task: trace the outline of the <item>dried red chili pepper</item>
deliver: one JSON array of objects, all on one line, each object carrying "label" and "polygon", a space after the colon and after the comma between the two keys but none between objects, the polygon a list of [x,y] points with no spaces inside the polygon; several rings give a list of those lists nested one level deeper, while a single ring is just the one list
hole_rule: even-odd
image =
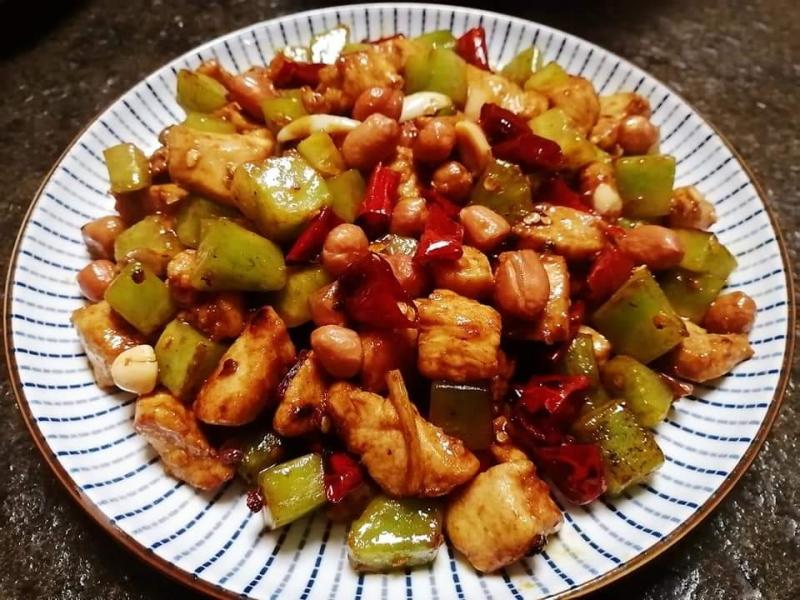
[{"label": "dried red chili pepper", "polygon": [[[496,158],[512,162],[529,169],[538,168],[553,170],[560,168],[563,162],[563,155],[560,147],[556,142],[539,136],[530,131],[498,143],[492,146],[492,152]],[[580,210],[589,210],[585,206]]]},{"label": "dried red chili pepper", "polygon": [[572,208],[584,212],[591,212],[590,207],[583,202],[580,195],[569,187],[567,183],[560,177],[550,177],[544,181],[537,191],[535,201],[542,203],[547,203]]},{"label": "dried red chili pepper", "polygon": [[370,236],[375,237],[385,232],[388,228],[393,210],[397,197],[397,190],[401,177],[399,173],[379,163],[374,169],[368,182],[365,192],[365,196],[358,215],[357,220],[364,228]]},{"label": "dried red chili pepper", "polygon": [[610,245],[601,252],[595,260],[587,277],[587,284],[589,291],[589,299],[594,302],[600,302],[604,300],[625,283],[634,267],[634,261],[615,246]]},{"label": "dried red chili pepper", "polygon": [[[370,252],[362,258],[351,264],[339,279],[339,290],[343,309],[352,321],[379,329],[405,328],[414,327],[417,319],[416,306],[397,280],[388,262],[378,254]],[[412,314],[413,319],[401,310],[399,303],[407,307],[407,313]]]},{"label": "dried red chili pepper", "polygon": [[249,510],[254,513],[259,512],[263,508],[264,504],[264,500],[262,495],[259,489],[252,489],[247,492],[246,499],[246,504]]},{"label": "dried red chili pepper", "polygon": [[602,457],[599,447],[595,444],[563,444],[558,446],[536,448],[533,453],[536,461],[556,486],[571,502],[581,505],[588,504],[604,493],[606,489]]},{"label": "dried red chili pepper", "polygon": [[525,120],[511,111],[505,109],[494,103],[486,103],[482,105],[479,118],[479,124],[486,134],[489,141],[493,144],[517,137],[526,133],[533,133]]},{"label": "dried red chili pepper", "polygon": [[287,263],[299,263],[312,261],[318,256],[322,249],[325,239],[331,230],[343,222],[333,211],[330,207],[324,207],[311,219],[306,227],[298,237],[285,257]]},{"label": "dried red chili pepper", "polygon": [[484,70],[490,70],[489,66],[488,51],[486,40],[485,31],[483,27],[476,27],[469,30],[456,40],[455,50],[464,60],[473,65]]},{"label": "dried red chili pepper", "polygon": [[428,217],[426,221],[424,230],[420,239],[414,259],[422,263],[439,260],[458,260],[463,254],[463,240],[464,230],[461,224],[452,219],[448,214],[447,209],[435,202],[428,205]]},{"label": "dried red chili pepper", "polygon": [[293,61],[282,54],[277,54],[270,64],[269,73],[272,81],[277,88],[293,88],[307,86],[315,87],[319,82],[319,71],[327,65],[320,63],[310,63]]},{"label": "dried red chili pepper", "polygon": [[448,217],[455,219],[461,209],[459,205],[446,196],[430,188],[423,190],[422,195],[429,204],[435,204],[444,210]]},{"label": "dried red chili pepper", "polygon": [[341,502],[345,497],[349,493],[358,487],[363,481],[363,475],[360,465],[350,456],[343,452],[336,452],[327,456],[325,468],[324,481],[326,496],[328,501],[335,504]]}]

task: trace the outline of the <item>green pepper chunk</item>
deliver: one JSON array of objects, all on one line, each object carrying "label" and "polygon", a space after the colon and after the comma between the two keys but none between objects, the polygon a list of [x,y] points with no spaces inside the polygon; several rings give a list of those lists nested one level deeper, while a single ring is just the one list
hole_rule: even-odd
[{"label": "green pepper chunk", "polygon": [[311,62],[330,64],[334,63],[339,56],[349,40],[350,32],[348,27],[344,25],[339,25],[331,29],[312,38],[310,45]]},{"label": "green pepper chunk", "polygon": [[175,396],[184,400],[189,400],[216,366],[226,349],[225,345],[213,341],[185,322],[175,319],[166,326],[155,346],[155,350],[159,372],[159,381]]},{"label": "green pepper chunk", "polygon": [[685,326],[648,269],[642,266],[635,269],[627,281],[600,307],[595,312],[592,319],[596,329],[608,338],[617,353],[629,355],[644,363],[648,363],[669,351],[679,343],[686,334]]},{"label": "green pepper chunk", "polygon": [[363,177],[357,169],[349,169],[327,180],[327,185],[332,198],[331,205],[333,212],[342,220],[349,223],[353,223],[358,215],[365,194],[366,184]]},{"label": "green pepper chunk", "polygon": [[432,49],[430,47],[422,46],[409,53],[404,68],[404,78],[405,82],[404,91],[408,94],[426,90],[430,77],[430,73],[428,67],[429,60]]},{"label": "green pepper chunk", "polygon": [[443,48],[450,49],[454,48],[456,41],[455,37],[450,30],[442,29],[444,30],[437,30],[420,35],[413,39],[413,41],[417,42],[428,48]]},{"label": "green pepper chunk", "polygon": [[300,97],[285,95],[282,97],[271,98],[262,102],[262,109],[267,126],[275,133],[291,122],[299,118],[308,114]]},{"label": "green pepper chunk", "polygon": [[565,166],[570,169],[578,169],[588,163],[604,159],[605,155],[602,151],[583,136],[573,125],[567,114],[560,108],[552,108],[532,119],[529,124],[534,133],[542,137],[549,139],[558,143],[564,156]]},{"label": "green pepper chunk", "polygon": [[351,563],[356,570],[362,572],[378,572],[411,567],[429,563],[433,561],[443,540],[441,509],[434,502],[415,499],[399,499],[377,496],[370,501],[363,513],[352,525],[348,538],[348,552]]},{"label": "green pepper chunk", "polygon": [[318,265],[290,269],[287,274],[286,284],[273,298],[272,304],[278,314],[283,320],[287,327],[295,327],[303,324],[311,320],[311,312],[308,301],[312,294],[332,281],[325,269]]},{"label": "green pepper chunk", "polygon": [[560,85],[569,81],[569,75],[557,62],[549,62],[529,76],[524,84],[524,89],[545,92],[555,86]]},{"label": "green pepper chunk", "polygon": [[105,291],[105,299],[113,310],[139,331],[146,336],[153,334],[173,316],[177,309],[166,284],[162,281],[149,269],[140,263],[135,262],[125,266]]},{"label": "green pepper chunk", "polygon": [[249,484],[256,484],[261,472],[281,461],[285,453],[285,448],[283,439],[271,431],[250,435],[244,442],[241,448],[242,458],[237,468],[238,474]]},{"label": "green pepper chunk", "polygon": [[568,375],[582,375],[588,377],[591,383],[587,391],[583,411],[589,411],[609,403],[610,399],[600,380],[600,373],[594,352],[592,335],[583,333],[579,333],[571,342],[559,365],[559,371]]},{"label": "green pepper chunk", "polygon": [[615,162],[615,174],[619,192],[623,202],[623,212],[625,216],[635,218],[650,218],[663,216],[669,214],[676,166],[674,157],[665,155],[649,155],[645,156],[634,156],[618,158]]},{"label": "green pepper chunk", "polygon": [[603,456],[605,478],[607,485],[607,493],[614,496],[621,494],[627,488],[642,481],[664,463],[664,456],[652,433],[640,425],[633,414],[617,401],[583,416],[572,426],[572,431],[578,440],[584,443],[597,443]]},{"label": "green pepper chunk", "polygon": [[297,150],[306,161],[324,177],[328,177],[337,175],[345,171],[346,165],[343,157],[329,134],[325,132],[315,132],[300,142],[297,146]]},{"label": "green pepper chunk", "polygon": [[238,215],[236,210],[198,196],[189,196],[182,204],[175,218],[175,231],[181,243],[185,246],[191,248],[197,248],[201,238],[201,225],[203,220],[215,218],[232,218]]},{"label": "green pepper chunk", "polygon": [[274,291],[282,288],[286,282],[286,269],[282,253],[279,247],[269,240],[226,219],[208,219],[202,221],[203,235],[197,250],[197,261],[190,278],[191,285],[196,289],[206,291],[224,291],[229,290],[252,291]]},{"label": "green pepper chunk", "polygon": [[370,50],[373,47],[367,43],[357,43],[351,42],[344,45],[342,49],[341,54],[343,55]]},{"label": "green pepper chunk", "polygon": [[323,506],[326,502],[323,463],[321,454],[311,453],[268,468],[259,474],[258,480],[264,503],[265,522],[270,529],[279,528],[292,522]]},{"label": "green pepper chunk", "polygon": [[239,208],[250,219],[256,223],[260,231],[268,238],[279,243],[288,242],[295,238],[307,223],[322,207],[330,205],[331,197],[324,179],[302,158],[294,154],[281,157],[272,157],[260,164],[248,163],[239,166],[234,173],[232,188]]},{"label": "green pepper chunk", "polygon": [[435,381],[431,386],[429,418],[430,422],[439,427],[447,434],[462,440],[470,450],[482,450],[488,448],[493,439],[493,432],[491,408],[491,396],[488,384],[461,384],[444,381]]},{"label": "green pepper chunk", "polygon": [[116,239],[114,245],[115,261],[120,262],[132,251],[142,249],[149,250],[158,255],[171,258],[184,249],[175,231],[171,228],[169,219],[161,215],[150,215],[123,231]]},{"label": "green pepper chunk", "polygon": [[537,47],[533,46],[523,50],[504,66],[499,73],[508,79],[522,86],[531,78],[532,74],[538,72],[542,67],[542,56],[540,51]]},{"label": "green pepper chunk", "polygon": [[196,130],[214,133],[236,133],[236,128],[231,122],[215,116],[198,112],[189,112],[182,124]]},{"label": "green pepper chunk", "polygon": [[451,49],[440,47],[430,48],[422,46],[408,56],[405,67],[405,90],[407,94],[419,91],[433,91],[447,95],[457,106],[463,106],[467,96],[467,63]]},{"label": "green pepper chunk", "polygon": [[632,358],[624,355],[617,355],[601,367],[602,379],[605,386],[613,396],[622,400],[626,408],[634,414],[641,425],[645,427],[652,428],[665,419],[671,407],[673,400],[673,395],[672,391],[656,372]]},{"label": "green pepper chunk", "polygon": [[223,84],[204,74],[182,69],[177,73],[177,102],[188,112],[209,113],[223,107],[227,102],[227,90]]},{"label": "green pepper chunk", "polygon": [[531,187],[528,179],[517,165],[499,160],[493,160],[486,168],[471,192],[469,203],[485,206],[493,210],[502,216],[513,225],[519,222],[533,210]]},{"label": "green pepper chunk", "polygon": [[148,159],[140,149],[131,143],[124,143],[107,148],[103,152],[110,182],[111,193],[122,193],[135,191],[147,187],[151,184],[151,179]]}]

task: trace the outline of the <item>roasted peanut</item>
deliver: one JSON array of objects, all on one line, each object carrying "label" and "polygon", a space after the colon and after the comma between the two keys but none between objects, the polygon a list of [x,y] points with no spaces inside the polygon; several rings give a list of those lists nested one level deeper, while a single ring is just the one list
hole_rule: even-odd
[{"label": "roasted peanut", "polygon": [[446,288],[468,298],[479,299],[489,294],[492,290],[494,281],[489,260],[483,252],[471,246],[464,245],[462,257],[453,261],[440,261],[433,264],[431,268],[436,288]]},{"label": "roasted peanut", "polygon": [[452,153],[455,143],[455,128],[449,121],[435,118],[427,122],[420,130],[412,145],[415,159],[422,162],[432,164],[444,161]]},{"label": "roasted peanut", "polygon": [[709,332],[722,334],[735,333],[746,333],[750,331],[756,316],[756,305],[752,298],[743,292],[731,292],[720,296],[712,303],[705,316],[703,325]]},{"label": "roasted peanut", "polygon": [[495,274],[495,286],[494,295],[499,309],[509,316],[525,320],[535,319],[544,309],[547,304],[550,293],[549,279],[538,255],[535,251],[528,249],[501,253],[498,258],[498,264]]},{"label": "roasted peanut", "polygon": [[617,142],[625,153],[629,155],[638,155],[645,154],[658,142],[659,130],[646,117],[639,115],[636,115],[625,118],[621,123],[617,133]]},{"label": "roasted peanut", "polygon": [[158,365],[153,347],[146,344],[142,344],[133,347],[119,354],[114,360],[111,366],[111,376],[115,385],[122,390],[140,395],[150,393],[156,386],[158,371]]},{"label": "roasted peanut", "polygon": [[214,340],[232,339],[237,337],[243,332],[246,325],[248,315],[243,295],[235,292],[220,292],[203,296],[199,303],[193,305],[181,313],[181,317],[205,335]]},{"label": "roasted peanut", "polygon": [[367,171],[381,161],[389,157],[394,151],[400,132],[400,128],[397,121],[379,113],[371,115],[348,134],[345,138],[341,148],[343,156],[348,166]]},{"label": "roasted peanut", "polygon": [[103,299],[106,290],[116,274],[116,267],[111,261],[100,259],[91,262],[78,272],[76,279],[82,294],[91,302],[97,302]]},{"label": "roasted peanut", "polygon": [[672,227],[681,227],[705,230],[717,221],[714,206],[693,186],[678,187],[673,191],[671,202],[670,213],[668,217],[668,224]]},{"label": "roasted peanut", "polygon": [[324,243],[321,256],[322,263],[325,268],[333,277],[337,277],[343,273],[351,263],[364,256],[368,251],[369,241],[363,230],[355,224],[343,224],[336,227],[329,232]]},{"label": "roasted peanut", "polygon": [[401,114],[403,103],[403,95],[402,91],[390,88],[374,86],[369,88],[360,94],[356,100],[354,106],[352,113],[353,118],[362,121],[372,114],[379,113],[395,120],[399,120]]},{"label": "roasted peanut", "polygon": [[412,145],[418,134],[418,128],[413,121],[408,121],[400,124],[400,134],[397,142],[398,146],[410,148]]},{"label": "roasted peanut", "polygon": [[472,205],[464,208],[460,211],[460,219],[465,231],[465,241],[469,244],[484,252],[488,252],[494,249],[508,237],[512,228],[505,218],[487,207],[479,205]]},{"label": "roasted peanut", "polygon": [[684,257],[684,249],[677,235],[670,229],[656,225],[641,225],[629,231],[619,242],[620,249],[629,256],[638,264],[643,264],[654,270],[660,270],[677,266]]},{"label": "roasted peanut", "polygon": [[409,296],[415,298],[423,296],[430,286],[430,277],[428,272],[425,267],[414,261],[412,256],[400,254],[383,256],[391,267],[394,275]]},{"label": "roasted peanut", "polygon": [[338,287],[338,282],[334,282],[313,293],[309,298],[309,306],[311,313],[312,320],[319,327],[326,325],[335,325],[344,326],[346,323],[346,317],[340,306]]},{"label": "roasted peanut", "polygon": [[425,198],[406,198],[398,202],[393,209],[390,226],[390,232],[399,235],[413,237],[419,236],[423,231],[428,214]]},{"label": "roasted peanut", "polygon": [[86,223],[81,229],[83,239],[92,258],[101,259],[114,259],[114,243],[118,235],[126,228],[123,220],[117,216],[105,216]]},{"label": "roasted peanut", "polygon": [[457,200],[463,200],[468,196],[472,188],[473,176],[466,167],[457,161],[450,161],[437,168],[432,177],[432,186],[434,190],[451,198]]},{"label": "roasted peanut", "polygon": [[363,358],[363,351],[361,341],[357,332],[347,328],[334,325],[327,325],[318,328],[311,333],[310,343],[317,359],[324,369],[333,377],[345,379],[355,376],[361,369]]}]

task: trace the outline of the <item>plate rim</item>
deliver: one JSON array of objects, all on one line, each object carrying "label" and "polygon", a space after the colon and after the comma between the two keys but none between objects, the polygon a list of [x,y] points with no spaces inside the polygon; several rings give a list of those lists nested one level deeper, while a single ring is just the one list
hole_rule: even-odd
[{"label": "plate rim", "polygon": [[368,2],[348,5],[336,5],[289,13],[251,23],[208,40],[167,61],[139,79],[99,110],[74,136],[43,177],[20,223],[11,252],[5,279],[3,305],[3,345],[10,382],[22,419],[40,454],[76,504],[114,540],[148,566],[192,590],[223,600],[242,597],[217,584],[197,577],[158,556],[119,527],[95,504],[81,490],[49,447],[46,438],[37,425],[22,387],[12,342],[11,306],[13,279],[17,266],[21,242],[45,187],[58,167],[84,134],[98,119],[136,86],[173,62],[225,39],[232,38],[256,26],[293,18],[343,10],[394,8],[451,10],[507,19],[525,26],[532,24],[554,32],[608,54],[621,62],[635,67],[656,81],[687,106],[708,125],[734,157],[750,180],[769,219],[780,253],[788,299],[787,307],[786,350],[775,392],[759,429],[737,464],[707,500],[672,532],[635,557],[573,589],[547,596],[545,600],[581,598],[599,590],[637,571],[676,545],[712,513],[746,473],[763,447],[783,404],[789,382],[796,344],[796,316],[795,277],[783,234],[762,183],[733,143],[696,107],[671,87],[645,69],[607,49],[581,37],[542,23],[495,11],[437,3],[422,5],[409,2]]}]

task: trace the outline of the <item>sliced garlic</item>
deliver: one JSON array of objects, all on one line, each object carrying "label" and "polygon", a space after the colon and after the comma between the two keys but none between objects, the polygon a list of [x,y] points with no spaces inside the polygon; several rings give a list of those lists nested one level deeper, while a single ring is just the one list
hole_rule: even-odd
[{"label": "sliced garlic", "polygon": [[483,131],[479,125],[471,121],[463,120],[455,124],[456,140],[457,146],[462,163],[474,174],[482,173],[488,164],[491,157],[491,147]]},{"label": "sliced garlic", "polygon": [[123,352],[116,357],[111,366],[111,376],[114,383],[120,389],[140,395],[150,393],[156,386],[158,371],[158,366],[155,352],[152,346],[145,344],[133,347]]},{"label": "sliced garlic", "polygon": [[300,117],[283,127],[278,133],[276,137],[278,142],[283,143],[290,141],[307,137],[313,133],[322,132],[332,134],[349,132],[356,128],[361,122],[360,121],[337,115],[323,114],[314,114]]},{"label": "sliced garlic", "polygon": [[454,106],[451,98],[444,94],[436,92],[417,92],[404,97],[401,114],[399,120],[401,123],[407,121],[423,116],[434,114],[440,110]]},{"label": "sliced garlic", "polygon": [[578,334],[586,334],[591,336],[593,350],[597,364],[602,366],[610,357],[612,348],[608,339],[596,330],[588,326],[581,325],[578,330]]},{"label": "sliced garlic", "polygon": [[622,200],[617,191],[609,183],[603,182],[597,186],[592,194],[592,203],[593,207],[598,214],[605,217],[612,217],[621,215],[623,205]]}]

